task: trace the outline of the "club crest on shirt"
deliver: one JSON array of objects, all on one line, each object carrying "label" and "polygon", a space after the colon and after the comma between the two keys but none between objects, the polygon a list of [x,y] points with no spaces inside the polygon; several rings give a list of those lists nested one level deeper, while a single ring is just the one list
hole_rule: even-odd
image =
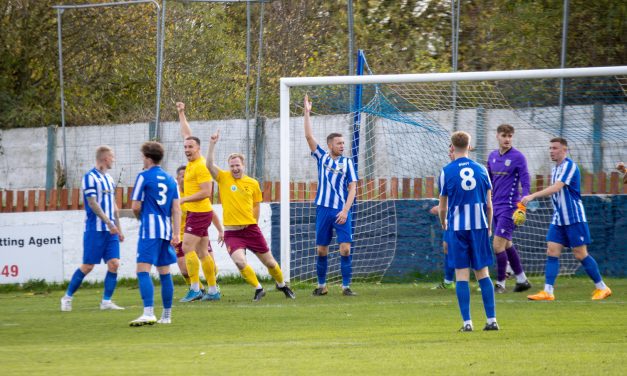
[{"label": "club crest on shirt", "polygon": [[237,187],[236,185],[232,185],[230,188],[232,192],[233,190],[233,192],[237,191]]},{"label": "club crest on shirt", "polygon": [[508,159],[506,160],[505,160],[504,164],[506,165],[504,166],[509,166],[511,165],[511,161],[512,160]]}]

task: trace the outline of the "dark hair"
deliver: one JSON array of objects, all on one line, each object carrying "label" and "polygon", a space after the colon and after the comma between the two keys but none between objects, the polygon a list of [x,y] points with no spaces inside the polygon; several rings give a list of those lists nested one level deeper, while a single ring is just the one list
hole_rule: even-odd
[{"label": "dark hair", "polygon": [[186,165],[182,165],[178,167],[176,171],[177,175],[178,175],[179,172],[186,169]]},{"label": "dark hair", "polygon": [[514,134],[515,131],[513,126],[509,124],[502,124],[498,126],[496,130],[497,132],[497,134],[503,133],[508,134]]},{"label": "dark hair", "polygon": [[201,143],[199,138],[194,136],[190,136],[185,139],[186,140],[194,140],[197,144],[199,147]]},{"label": "dark hair", "polygon": [[164,154],[164,150],[163,146],[159,143],[155,141],[147,141],[142,145],[141,150],[142,154],[147,158],[151,159],[155,164],[159,164],[163,158]]},{"label": "dark hair", "polygon": [[556,142],[558,142],[564,146],[568,146],[567,140],[564,138],[560,137],[556,137],[550,140],[551,143]]},{"label": "dark hair", "polygon": [[343,137],[343,135],[339,133],[332,133],[327,136],[327,144],[331,143],[334,138],[339,137]]}]

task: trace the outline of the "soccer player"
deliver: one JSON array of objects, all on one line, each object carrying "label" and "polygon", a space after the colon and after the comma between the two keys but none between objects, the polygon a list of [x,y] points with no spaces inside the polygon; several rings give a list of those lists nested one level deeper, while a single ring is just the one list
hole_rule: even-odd
[{"label": "soccer player", "polygon": [[593,281],[596,288],[592,295],[592,300],[601,300],[609,297],[612,293],[609,287],[603,282],[596,260],[587,251],[587,244],[590,244],[590,235],[585,213],[580,194],[580,172],[577,165],[567,156],[568,146],[567,140],[560,137],[551,139],[549,149],[551,160],[557,164],[552,168],[551,185],[544,189],[522,198],[523,205],[527,205],[530,201],[543,197],[551,196],[554,209],[554,215],[547,234],[547,259],[545,269],[545,289],[536,294],[527,296],[529,300],[555,300],[554,291],[554,284],[559,272],[559,257],[564,247],[570,247],[576,259],[580,261],[586,272]]},{"label": "soccer player", "polygon": [[[141,222],[137,250],[137,274],[140,292],[144,307],[143,314],[136,319],[130,322],[130,326],[152,325],[156,322],[162,324],[170,324],[174,287],[172,277],[170,273],[170,265],[176,262],[176,256],[172,245],[178,244],[179,238],[178,229],[180,225],[180,211],[178,187],[175,180],[161,168],[160,163],[164,155],[164,148],[159,142],[149,141],[143,144],[141,148],[144,170],[137,176],[132,196],[132,211]],[[154,314],[154,286],[149,272],[154,264],[160,276],[163,308],[162,315],[158,322]]]},{"label": "soccer player", "polygon": [[[193,136],[185,115],[185,104],[177,101],[176,105],[180,122],[180,127],[184,142],[185,154],[188,160],[184,175],[184,194],[180,201],[181,205],[185,204],[187,212],[182,248],[184,253],[196,252],[200,261],[208,285],[207,292],[203,295],[198,282],[192,281],[191,288],[182,301],[205,300],[213,301],[220,300],[221,295],[217,288],[214,259],[209,254],[207,250],[209,246],[208,228],[212,221],[213,213],[210,199],[212,178],[206,166],[206,162],[200,151],[200,140]],[[200,271],[197,264],[189,263],[187,267],[189,275],[198,275]]]},{"label": "soccer player", "polygon": [[470,135],[460,130],[451,136],[455,160],[444,167],[439,178],[440,191],[439,216],[443,230],[449,230],[448,238],[449,254],[453,261],[456,271],[456,292],[463,321],[460,331],[465,332],[473,330],[470,311],[469,267],[473,268],[480,287],[487,320],[484,330],[500,330],[496,320],[494,290],[488,268],[494,262],[489,240],[493,213],[491,194],[492,186],[487,171],[483,166],[468,158]]},{"label": "soccer player", "polygon": [[314,296],[327,295],[326,277],[328,267],[327,260],[333,229],[335,229],[340,249],[340,266],[342,278],[342,288],[344,297],[357,295],[349,288],[352,276],[352,258],[350,251],[352,240],[352,213],[351,208],[356,195],[356,183],[358,179],[352,159],[343,156],[345,142],[343,136],[338,133],[332,133],[327,136],[328,152],[321,148],[313,135],[311,120],[310,116],[312,105],[307,95],[304,99],[304,126],[305,136],[313,157],[316,159],[318,168],[318,186],[315,200],[316,206],[316,227],[317,261],[316,266],[318,285],[313,292]]},{"label": "soccer player", "polygon": [[231,258],[240,271],[245,281],[255,288],[253,302],[260,301],[266,294],[253,269],[247,262],[245,253],[246,249],[250,249],[266,267],[276,283],[276,288],[284,293],[287,298],[295,299],[295,294],[285,283],[281,269],[269,249],[266,241],[258,225],[262,195],[258,181],[244,174],[244,155],[235,152],[228,157],[229,171],[220,170],[214,163],[215,146],[219,139],[219,129],[211,138],[206,163],[211,174],[218,183],[220,198],[222,203],[225,229],[224,240]]},{"label": "soccer player", "polygon": [[[500,147],[489,154],[487,166],[490,179],[493,185],[494,229],[493,249],[496,255],[497,271],[497,279],[495,287],[495,293],[506,293],[506,283],[508,260],[516,277],[516,283],[513,292],[523,292],[532,287],[525,274],[517,251],[512,241],[512,236],[515,229],[514,221],[512,217],[521,198],[529,194],[530,180],[525,156],[512,146],[514,127],[508,124],[502,124],[497,127],[497,140]],[[522,189],[522,196],[519,192],[519,185]]]},{"label": "soccer player", "polygon": [[[203,286],[200,281],[200,277],[198,274],[194,275],[189,275],[187,267],[187,263],[194,266],[191,270],[200,271],[200,261],[195,251],[185,254],[182,249],[182,242],[179,242],[175,247],[178,267],[190,290],[193,283],[198,283],[201,291],[203,290]],[[179,189],[179,195],[183,197],[184,177],[186,166],[180,166],[177,170],[176,179]],[[181,215],[180,238],[184,237],[185,227],[185,223],[187,212],[185,205],[181,205]],[[218,216],[212,216],[212,222],[218,231],[218,238],[221,242],[223,238],[223,228]],[[214,257],[210,241],[208,247],[208,252],[211,257]],[[218,269],[216,264],[215,273],[217,277]],[[180,301],[186,302],[185,297]]]},{"label": "soccer player", "polygon": [[71,311],[73,295],[80,286],[85,276],[93,270],[95,264],[99,264],[103,260],[107,265],[107,271],[104,282],[104,292],[100,306],[100,310],[123,310],[124,308],[116,305],[111,299],[117,283],[117,271],[119,266],[120,250],[120,242],[125,239],[121,229],[118,210],[115,199],[115,184],[113,178],[106,172],[112,168],[115,158],[113,150],[108,146],[103,145],[96,149],[96,166],[85,174],[82,181],[83,200],[85,204],[86,217],[83,240],[83,263],[73,274],[65,294],[61,299],[61,311]]}]

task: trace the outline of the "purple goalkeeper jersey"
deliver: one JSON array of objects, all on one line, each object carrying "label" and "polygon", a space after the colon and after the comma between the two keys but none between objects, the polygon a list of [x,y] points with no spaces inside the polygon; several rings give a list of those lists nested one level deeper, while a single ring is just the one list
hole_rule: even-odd
[{"label": "purple goalkeeper jersey", "polygon": [[[513,147],[501,155],[499,149],[495,150],[489,155],[487,169],[493,186],[492,199],[494,209],[499,211],[516,208],[516,204],[520,201],[522,196],[528,195],[530,190],[530,180],[525,156],[519,151]],[[519,187],[523,189],[521,194]]]}]

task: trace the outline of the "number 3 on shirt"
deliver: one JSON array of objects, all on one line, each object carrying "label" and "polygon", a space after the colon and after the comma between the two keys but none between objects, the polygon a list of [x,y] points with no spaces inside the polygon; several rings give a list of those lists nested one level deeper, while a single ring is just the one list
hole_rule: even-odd
[{"label": "number 3 on shirt", "polygon": [[476,186],[476,181],[473,176],[474,176],[474,171],[470,168],[467,167],[460,170],[461,184],[462,189],[466,190],[467,191],[473,190]]},{"label": "number 3 on shirt", "polygon": [[167,200],[167,196],[168,186],[163,183],[158,183],[159,192],[159,196],[160,198],[157,202],[157,204],[161,206],[165,204]]}]

